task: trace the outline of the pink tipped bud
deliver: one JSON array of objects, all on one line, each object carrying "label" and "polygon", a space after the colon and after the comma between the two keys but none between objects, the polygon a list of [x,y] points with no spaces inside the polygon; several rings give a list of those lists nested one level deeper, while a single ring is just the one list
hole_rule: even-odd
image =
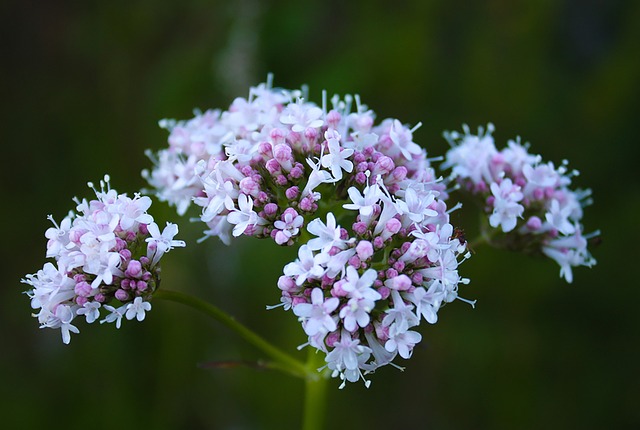
[{"label": "pink tipped bud", "polygon": [[270,217],[274,216],[277,212],[278,208],[277,204],[273,203],[269,203],[264,206],[264,212],[266,216]]},{"label": "pink tipped bud", "polygon": [[80,296],[78,296],[75,298],[75,302],[79,305],[82,306],[88,302],[89,301],[88,298]]},{"label": "pink tipped bud", "polygon": [[338,124],[340,123],[341,117],[340,113],[334,110],[329,111],[326,116],[326,121],[329,127],[333,128],[337,128]]},{"label": "pink tipped bud", "polygon": [[357,269],[360,268],[361,262],[361,261],[358,256],[353,256],[348,260],[348,264],[353,267]]},{"label": "pink tipped bud", "polygon": [[265,167],[269,173],[273,175],[279,173],[280,171],[280,165],[277,160],[272,158],[272,159],[267,160],[266,164],[265,162]]},{"label": "pink tipped bud", "polygon": [[398,276],[385,282],[385,286],[386,286],[392,289],[400,291],[404,291],[408,290],[411,286],[411,279],[406,275],[402,274]]},{"label": "pink tipped bud", "polygon": [[373,255],[374,251],[372,243],[368,241],[364,240],[360,241],[356,247],[356,252],[358,256],[362,261],[366,261],[367,260]]},{"label": "pink tipped bud", "polygon": [[338,329],[336,331],[329,333],[325,339],[325,343],[330,347],[334,347],[337,342],[338,344],[340,336]]},{"label": "pink tipped bud", "polygon": [[405,179],[407,175],[407,170],[405,166],[398,166],[392,171],[391,176],[394,182],[399,182]]},{"label": "pink tipped bud", "polygon": [[306,128],[304,132],[304,135],[307,140],[311,142],[315,141],[318,137],[319,131],[315,128]]},{"label": "pink tipped bud", "polygon": [[423,284],[421,283],[425,280],[424,279],[423,275],[419,272],[414,272],[411,277],[412,283],[418,285]]},{"label": "pink tipped bud", "polygon": [[120,301],[123,302],[129,299],[130,297],[129,293],[126,291],[122,289],[118,289],[115,293],[115,298]]},{"label": "pink tipped bud", "polygon": [[367,232],[368,228],[366,224],[362,222],[357,222],[353,224],[352,227],[355,233],[359,235],[363,235]]},{"label": "pink tipped bud", "polygon": [[129,263],[125,272],[126,277],[139,278],[142,272],[142,266],[140,262],[136,260],[131,260]]},{"label": "pink tipped bud", "polygon": [[378,293],[381,295],[381,299],[384,300],[385,300],[389,297],[390,293],[390,289],[388,287],[382,286],[377,289]]},{"label": "pink tipped bud", "polygon": [[398,261],[394,263],[393,268],[399,272],[401,272],[403,271],[405,267],[405,263],[402,261]]},{"label": "pink tipped bud", "polygon": [[295,164],[297,165],[293,167],[289,173],[290,180],[291,179],[297,179],[301,178],[304,174],[304,168],[299,164]]},{"label": "pink tipped bud", "polygon": [[288,172],[293,168],[292,163],[293,159],[291,147],[285,144],[279,144],[274,147],[273,154],[274,152],[274,157],[282,167],[284,171]]},{"label": "pink tipped bud", "polygon": [[296,186],[295,186],[288,188],[285,192],[285,196],[286,196],[288,200],[293,200],[297,198],[299,194],[299,188]]},{"label": "pink tipped bud", "polygon": [[386,270],[385,273],[386,278],[390,279],[394,278],[398,276],[398,272],[394,269],[392,268],[390,268]]},{"label": "pink tipped bud", "polygon": [[101,293],[99,293],[94,296],[94,300],[100,303],[104,303],[107,301],[107,297],[103,294]]},{"label": "pink tipped bud", "polygon": [[119,251],[119,253],[123,260],[127,260],[131,259],[132,254],[130,250],[126,249],[123,249]]},{"label": "pink tipped bud", "polygon": [[270,143],[268,142],[263,142],[259,144],[258,149],[258,153],[264,157],[266,158],[270,158],[273,156],[272,147]]},{"label": "pink tipped bud", "polygon": [[395,165],[393,161],[390,157],[386,156],[381,156],[375,163],[375,165],[372,174],[374,177],[379,174],[385,175],[393,171],[395,167]]},{"label": "pink tipped bud", "polygon": [[278,288],[282,290],[282,291],[286,291],[291,293],[296,291],[298,288],[294,280],[294,279],[291,278],[283,275],[279,279],[277,283]]},{"label": "pink tipped bud", "polygon": [[377,237],[375,237],[373,242],[374,248],[379,249],[383,248],[384,246],[384,240],[379,236]]},{"label": "pink tipped bud", "polygon": [[77,296],[84,297],[89,297],[92,290],[92,288],[90,284],[86,282],[82,281],[82,282],[77,283],[74,288],[74,291]]},{"label": "pink tipped bud", "polygon": [[257,199],[260,189],[259,185],[250,177],[244,177],[239,183],[240,191]]},{"label": "pink tipped bud", "polygon": [[147,282],[141,280],[136,282],[136,289],[140,292],[144,292],[146,289],[147,291],[148,286]]},{"label": "pink tipped bud", "polygon": [[313,200],[308,197],[304,197],[300,202],[299,206],[301,210],[309,212],[314,210],[313,209],[314,204]]},{"label": "pink tipped bud", "polygon": [[539,230],[542,226],[542,222],[540,218],[536,216],[531,216],[533,217],[530,217],[526,224],[529,229],[535,231]]},{"label": "pink tipped bud", "polygon": [[277,176],[275,180],[276,184],[280,186],[284,186],[288,184],[288,179],[282,174],[277,175]]},{"label": "pink tipped bud", "polygon": [[274,144],[279,144],[284,142],[286,136],[283,130],[278,128],[271,129],[270,136]]},{"label": "pink tipped bud", "polygon": [[367,181],[367,176],[362,172],[358,172],[357,174],[356,172],[355,179],[356,183],[361,184],[361,185],[366,183]]}]

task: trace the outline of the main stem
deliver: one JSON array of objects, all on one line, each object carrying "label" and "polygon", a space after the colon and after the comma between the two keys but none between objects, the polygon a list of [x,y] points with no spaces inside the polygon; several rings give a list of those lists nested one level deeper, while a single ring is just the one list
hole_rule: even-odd
[{"label": "main stem", "polygon": [[304,379],[308,380],[316,376],[317,371],[312,372],[309,366],[302,363],[298,360],[276,347],[223,311],[212,304],[193,296],[180,292],[163,289],[159,289],[153,293],[153,298],[168,300],[184,304],[202,312],[216,320],[239,335],[245,340],[267,354],[273,361],[270,366]]},{"label": "main stem", "polygon": [[303,414],[303,430],[320,430],[324,428],[326,403],[326,395],[328,378],[326,371],[320,372],[317,369],[325,364],[322,358],[322,354],[319,354],[316,349],[309,346],[307,364],[307,368],[311,375],[305,379],[305,396]]}]

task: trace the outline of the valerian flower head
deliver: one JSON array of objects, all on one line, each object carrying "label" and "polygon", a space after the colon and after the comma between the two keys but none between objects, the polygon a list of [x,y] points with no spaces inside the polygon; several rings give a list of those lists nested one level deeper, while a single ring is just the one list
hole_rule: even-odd
[{"label": "valerian flower head", "polygon": [[[100,183],[100,190],[94,189],[96,199],[88,201],[75,199],[77,213],[71,212],[59,225],[49,216],[54,226],[46,231],[47,245],[47,257],[55,259],[55,263],[47,262],[37,273],[27,275],[22,281],[32,287],[26,292],[31,299],[31,305],[42,327],[60,328],[64,344],[70,342],[70,333],[78,333],[79,329],[71,323],[77,316],[84,317],[87,323],[92,323],[100,319],[102,309],[109,313],[100,322],[115,322],[119,329],[123,317],[142,321],[151,307],[149,300],[160,282],[160,258],[173,247],[185,247],[185,242],[173,239],[178,231],[177,225],[168,223],[162,233],[147,210],[151,205],[151,198],[137,194],[131,198],[110,188],[109,177],[105,177]],[[117,308],[109,304],[120,303]]]},{"label": "valerian flower head", "polygon": [[[157,161],[155,170],[145,175],[160,197],[183,211],[186,193],[191,192],[192,202],[201,208],[201,220],[210,228],[204,233],[229,243],[231,237],[248,236],[271,239],[283,246],[299,244],[298,259],[285,265],[279,284],[281,306],[297,315],[308,338],[307,344],[325,353],[328,368],[345,383],[365,379],[363,375],[391,362],[397,355],[408,359],[421,337],[414,329],[423,319],[432,325],[441,306],[456,299],[459,285],[469,282],[457,274],[458,264],[468,256],[464,241],[454,236],[445,199],[447,185],[437,177],[426,156],[426,151],[413,140],[420,123],[411,129],[395,118],[375,124],[375,114],[360,102],[359,96],[332,97],[330,109],[325,100],[321,107],[299,97],[300,93],[261,85],[250,90],[248,99],[237,98],[227,111],[208,111],[188,121],[162,121],[162,125],[170,131],[169,148],[160,151],[156,160],[174,159],[179,166]],[[194,172],[184,173],[182,167],[188,162],[196,165]]]},{"label": "valerian flower head", "polygon": [[592,267],[596,262],[587,249],[587,237],[597,236],[596,232],[584,237],[581,222],[584,207],[591,203],[590,190],[576,190],[569,188],[578,171],[568,171],[566,160],[558,168],[551,162],[544,163],[539,155],[529,154],[527,145],[522,145],[519,139],[509,141],[508,146],[500,151],[494,146],[491,123],[485,132],[481,127],[477,135],[472,134],[468,127],[464,126],[464,133],[450,132],[444,134],[452,147],[447,153],[443,167],[451,169],[451,177],[459,183],[461,189],[477,197],[489,216],[489,225],[505,235],[494,235],[492,242],[513,249],[544,254],[557,262],[561,267],[560,275],[568,282],[572,282],[572,267],[581,266]]}]

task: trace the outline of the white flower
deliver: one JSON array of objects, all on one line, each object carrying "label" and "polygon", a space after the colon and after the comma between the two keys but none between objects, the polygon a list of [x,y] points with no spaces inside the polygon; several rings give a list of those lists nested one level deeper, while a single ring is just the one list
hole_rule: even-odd
[{"label": "white flower", "polygon": [[97,320],[100,316],[100,312],[99,310],[101,306],[100,302],[94,301],[86,302],[82,307],[77,310],[77,315],[85,315],[87,323],[92,323]]},{"label": "white flower", "polygon": [[151,267],[154,267],[158,262],[164,253],[168,252],[175,247],[186,247],[185,241],[173,239],[178,232],[178,228],[177,224],[167,222],[166,226],[161,234],[156,223],[153,222],[147,226],[150,236],[146,241],[148,244],[147,257],[151,259]]},{"label": "white flower", "polygon": [[137,193],[133,199],[129,198],[125,195],[119,195],[116,204],[109,207],[110,212],[118,214],[120,217],[120,227],[124,230],[129,230],[137,222],[143,224],[148,224],[153,222],[153,217],[146,213],[152,203],[151,199],[147,196],[141,196]]},{"label": "white flower", "polygon": [[377,183],[370,186],[368,184],[361,195],[360,191],[355,187],[350,187],[347,191],[352,203],[343,204],[343,208],[350,210],[358,210],[363,222],[366,222],[373,214],[375,205],[379,202],[383,195]]},{"label": "white flower", "polygon": [[422,287],[418,287],[411,293],[405,293],[405,298],[416,305],[416,315],[424,317],[425,320],[431,324],[435,324],[437,321],[437,313],[445,296],[443,287],[442,287],[440,282],[436,280],[431,285],[428,290]]},{"label": "white flower", "polygon": [[422,153],[422,148],[412,141],[412,130],[405,127],[398,120],[394,120],[389,132],[389,137],[396,147],[407,160],[411,160],[413,156]]},{"label": "white flower", "polygon": [[117,308],[115,308],[109,305],[105,305],[103,308],[111,313],[99,322],[102,324],[106,322],[109,323],[114,322],[116,323],[116,327],[118,330],[121,326],[122,319],[127,311],[129,304],[125,304]]},{"label": "white flower", "polygon": [[398,325],[395,324],[389,328],[389,338],[385,344],[385,349],[389,352],[397,351],[402,358],[409,359],[412,354],[413,347],[421,341],[422,337],[420,333],[413,331],[404,330],[400,329]]},{"label": "white flower", "polygon": [[299,248],[298,255],[298,259],[294,262],[288,263],[284,268],[284,273],[286,276],[295,277],[296,285],[301,286],[308,278],[319,279],[324,275],[326,269],[322,266],[327,264],[330,257],[327,253],[320,252],[314,256],[312,250],[305,244]]},{"label": "white flower", "polygon": [[393,299],[393,308],[388,309],[385,313],[382,323],[385,326],[395,326],[396,330],[401,331],[405,331],[409,328],[418,324],[419,320],[412,311],[414,307],[405,303],[397,290],[391,290],[391,294]]},{"label": "white flower", "polygon": [[354,149],[342,149],[340,145],[340,135],[334,130],[328,130],[325,134],[329,151],[329,153],[322,156],[320,161],[322,166],[331,170],[334,180],[341,180],[343,175],[342,172],[343,170],[349,173],[353,171],[353,162],[347,159],[354,153]]},{"label": "white flower", "polygon": [[[73,325],[71,323],[75,315],[72,306],[61,304],[56,307],[54,314],[48,314],[48,317],[41,327],[56,328],[60,328],[64,344],[70,344],[70,333],[79,333],[79,329]],[[43,311],[47,312],[44,308]]]},{"label": "white flower", "polygon": [[320,169],[320,163],[316,164],[310,159],[305,160],[312,169],[308,177],[307,183],[301,194],[303,197],[313,193],[316,187],[323,183],[332,183],[338,181],[333,178],[329,172]]},{"label": "white flower", "polygon": [[438,212],[428,207],[434,202],[436,196],[433,192],[429,191],[425,193],[418,193],[414,188],[409,188],[405,190],[404,199],[397,199],[395,203],[399,213],[402,214],[404,219],[403,226],[407,226],[413,223],[421,224],[426,217],[433,217],[438,215]]},{"label": "white flower", "polygon": [[506,178],[501,181],[499,185],[495,182],[491,183],[491,191],[494,197],[493,205],[494,209],[489,219],[490,225],[496,229],[499,225],[505,233],[514,229],[517,222],[517,217],[521,217],[524,211],[524,207],[518,203],[524,198],[519,186],[513,184],[510,178]]},{"label": "white flower", "polygon": [[230,224],[234,224],[235,226],[232,233],[234,237],[238,237],[244,233],[250,225],[254,226],[258,224],[262,225],[267,222],[258,215],[253,209],[253,200],[244,194],[239,194],[238,199],[238,205],[239,209],[235,209],[227,215],[227,220]]},{"label": "white flower", "polygon": [[135,318],[139,321],[143,321],[145,318],[145,312],[150,311],[151,309],[151,302],[143,301],[142,297],[136,297],[133,302],[127,304],[125,317],[129,320]]},{"label": "white flower", "polygon": [[345,246],[345,241],[341,237],[341,230],[340,226],[336,225],[336,220],[334,214],[330,212],[327,215],[327,224],[323,223],[319,218],[317,218],[308,223],[307,228],[308,232],[318,237],[310,239],[307,244],[311,250],[323,250],[325,253],[335,246],[343,250]]},{"label": "white flower", "polygon": [[290,103],[282,113],[279,118],[281,123],[292,126],[292,131],[297,132],[302,132],[307,128],[320,128],[325,122],[320,118],[323,113],[322,109],[307,103],[303,103],[300,101],[297,103]]},{"label": "white flower", "polygon": [[298,215],[296,211],[288,208],[282,216],[283,220],[276,220],[274,223],[274,227],[279,230],[276,234],[275,240],[277,244],[281,245],[288,242],[290,238],[295,236],[299,233],[299,229],[303,224],[304,220],[302,216]]},{"label": "white flower", "polygon": [[351,266],[347,266],[346,271],[346,282],[342,285],[342,289],[347,292],[349,298],[364,299],[373,302],[381,299],[381,295],[375,290],[372,287],[377,277],[377,272],[373,269],[368,269],[360,276],[355,268]]},{"label": "white flower", "polygon": [[301,303],[294,306],[293,309],[294,314],[299,317],[303,322],[303,327],[307,336],[314,336],[320,333],[326,333],[335,331],[337,327],[335,318],[330,315],[339,306],[339,299],[334,297],[329,298],[325,300],[322,290],[319,288],[314,288],[311,294],[311,303]]},{"label": "white flower", "polygon": [[346,381],[355,382],[361,378],[365,381],[365,386],[369,387],[371,381],[365,380],[360,370],[360,366],[364,364],[369,358],[371,353],[371,349],[361,344],[358,339],[353,339],[349,332],[342,330],[340,341],[334,344],[334,349],[326,355],[325,360],[329,369],[340,375],[343,382],[339,388],[344,388]]},{"label": "white flower", "polygon": [[546,221],[554,228],[564,235],[571,235],[576,231],[575,226],[568,220],[574,210],[574,208],[570,205],[565,205],[561,207],[557,199],[552,199],[548,211],[545,215]]}]

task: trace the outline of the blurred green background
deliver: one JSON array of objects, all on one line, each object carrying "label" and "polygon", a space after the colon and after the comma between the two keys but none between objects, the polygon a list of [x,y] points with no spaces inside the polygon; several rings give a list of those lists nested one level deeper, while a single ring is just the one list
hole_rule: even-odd
[{"label": "blurred green background", "polygon": [[[68,429],[297,429],[300,423],[303,383],[284,375],[247,368],[207,369],[201,365],[222,360],[256,360],[263,356],[217,324],[177,304],[157,301],[144,323],[126,322],[118,332],[113,326],[78,324],[82,332],[66,347],[55,330],[39,330],[19,279],[44,265],[46,214],[60,220],[73,205],[71,197],[91,195],[84,183],[110,173],[116,190],[131,193],[145,186],[139,171],[150,166],[142,151],[166,146],[166,132],[156,127],[159,118],[190,118],[192,108],[226,107],[273,71],[276,85],[292,89],[309,83],[311,99],[319,101],[322,88],[331,93],[357,93],[382,118],[394,116],[409,124],[424,123],[414,138],[434,156],[446,151],[442,130],[495,123],[498,146],[519,134],[550,161],[568,160],[583,173],[575,183],[593,189],[596,203],[585,212],[586,231],[601,229],[603,243],[592,250],[599,263],[594,269],[578,268],[571,286],[560,280],[555,263],[483,248],[460,268],[472,281],[462,296],[479,299],[475,311],[460,301],[445,307],[436,326],[421,326],[423,339],[403,374],[388,366],[374,375],[370,390],[357,383],[341,391],[332,383],[326,421],[334,427],[358,429],[411,427],[440,429],[637,428],[640,424],[640,357],[637,279],[639,191],[637,119],[640,109],[640,2],[634,1],[365,1],[112,1],[58,2],[7,0],[0,5],[3,167],[1,174],[2,224],[7,243],[2,249],[2,288],[0,292],[0,424],[7,429],[63,428]],[[269,243],[241,240],[228,248],[213,240],[197,245],[202,227],[182,219],[180,237],[190,244],[163,260],[164,285],[209,299],[292,354],[305,337],[293,314],[263,307],[278,302],[277,277],[296,253]],[[165,204],[155,203],[151,212],[161,223],[178,218]],[[473,238],[477,221],[473,215],[455,219]]]}]

